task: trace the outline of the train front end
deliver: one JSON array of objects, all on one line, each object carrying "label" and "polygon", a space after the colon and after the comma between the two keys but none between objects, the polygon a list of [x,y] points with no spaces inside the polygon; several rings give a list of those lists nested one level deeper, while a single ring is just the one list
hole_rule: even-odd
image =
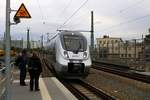
[{"label": "train front end", "polygon": [[89,47],[88,47],[86,38],[80,33],[64,33],[60,35],[60,42],[61,42],[58,46],[59,49],[57,49],[56,54],[59,54],[55,56],[59,59],[57,59],[57,66],[59,66],[58,71],[59,75],[65,78],[82,78],[88,76],[90,67],[91,67],[91,60],[89,52]]}]

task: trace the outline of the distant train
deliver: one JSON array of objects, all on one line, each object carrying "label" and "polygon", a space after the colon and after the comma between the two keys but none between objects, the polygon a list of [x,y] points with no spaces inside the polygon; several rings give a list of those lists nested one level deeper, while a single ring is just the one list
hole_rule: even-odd
[{"label": "distant train", "polygon": [[[16,57],[16,51],[15,50],[11,50],[10,52],[10,56],[14,57],[15,55]],[[2,49],[0,49],[0,57],[6,56],[5,55],[5,51]]]},{"label": "distant train", "polygon": [[90,67],[91,67],[91,61],[88,44],[87,45],[87,40],[81,33],[77,32],[61,32],[58,34],[50,40],[50,42],[45,46],[48,51],[49,51],[51,55],[50,60],[53,60],[54,64],[54,68],[57,74],[62,77],[65,78],[86,78],[84,77],[88,76]]}]

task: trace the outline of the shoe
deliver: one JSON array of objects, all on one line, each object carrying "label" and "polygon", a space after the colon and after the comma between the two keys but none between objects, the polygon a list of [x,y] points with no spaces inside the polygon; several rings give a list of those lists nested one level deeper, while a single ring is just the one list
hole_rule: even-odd
[{"label": "shoe", "polygon": [[27,86],[27,84],[20,84],[20,86]]}]

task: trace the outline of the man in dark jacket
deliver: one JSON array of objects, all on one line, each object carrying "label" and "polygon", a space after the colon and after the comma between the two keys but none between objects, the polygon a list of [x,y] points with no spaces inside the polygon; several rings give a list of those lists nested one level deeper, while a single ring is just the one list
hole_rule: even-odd
[{"label": "man in dark jacket", "polygon": [[22,86],[26,86],[25,82],[26,74],[26,67],[28,60],[27,53],[28,52],[24,49],[21,54],[21,55],[18,56],[16,60],[16,65],[19,66],[20,72],[20,85]]},{"label": "man in dark jacket", "polygon": [[39,91],[39,78],[40,74],[42,71],[41,62],[37,55],[35,54],[37,53],[33,53],[32,57],[29,59],[28,68],[28,69],[30,76],[30,91],[33,91],[34,84],[35,86],[35,91]]}]

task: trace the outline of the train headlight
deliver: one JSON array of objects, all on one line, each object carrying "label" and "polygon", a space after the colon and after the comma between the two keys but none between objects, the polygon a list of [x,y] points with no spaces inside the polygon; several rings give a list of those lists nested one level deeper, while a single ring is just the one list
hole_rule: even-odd
[{"label": "train headlight", "polygon": [[84,52],[83,54],[83,58],[86,59],[87,57],[87,52]]},{"label": "train headlight", "polygon": [[67,58],[69,58],[67,51],[64,51],[64,56]]}]

